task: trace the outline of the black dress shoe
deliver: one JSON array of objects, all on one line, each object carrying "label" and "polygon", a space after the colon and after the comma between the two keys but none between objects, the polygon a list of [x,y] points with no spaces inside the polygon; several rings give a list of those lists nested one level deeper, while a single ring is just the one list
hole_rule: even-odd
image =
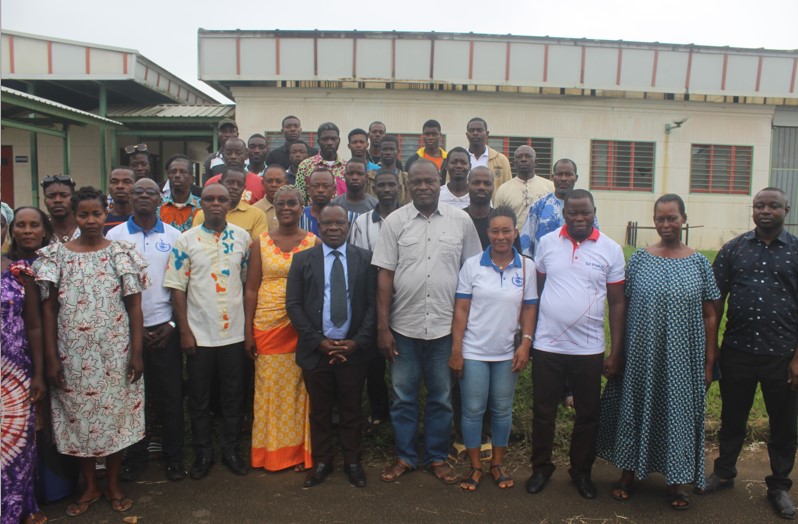
[{"label": "black dress shoe", "polygon": [[536,494],[541,492],[544,488],[549,478],[541,472],[534,472],[530,478],[526,482],[526,491],[531,494]]},{"label": "black dress shoe", "polygon": [[186,475],[185,469],[182,463],[178,462],[172,462],[167,465],[166,470],[166,476],[168,480],[173,481],[179,481],[184,479]]},{"label": "black dress shoe", "polygon": [[306,488],[314,487],[324,481],[325,479],[333,470],[333,466],[323,463],[318,463],[308,472],[303,485]]},{"label": "black dress shoe", "polygon": [[134,460],[123,464],[123,465],[119,475],[120,479],[125,482],[137,482],[147,467],[147,462],[138,460]]},{"label": "black dress shoe", "polygon": [[710,476],[706,477],[704,487],[703,489],[698,488],[694,488],[694,493],[701,495],[714,493],[722,489],[730,488],[734,486],[734,478],[725,479],[714,473],[713,472]]},{"label": "black dress shoe", "polygon": [[212,466],[214,461],[211,457],[203,457],[201,456],[196,459],[194,464],[190,471],[190,477],[196,480],[201,479],[207,476]]},{"label": "black dress shoe", "polygon": [[246,465],[243,459],[236,453],[232,453],[223,457],[223,462],[226,467],[234,474],[239,476],[243,476],[247,475],[248,470]]},{"label": "black dress shoe", "polygon": [[592,499],[596,498],[597,494],[597,490],[595,485],[589,476],[580,476],[580,477],[573,479],[581,496],[587,499]]},{"label": "black dress shoe", "polygon": [[787,491],[779,489],[769,490],[767,496],[777,513],[783,518],[791,520],[795,518],[796,514],[795,506]]},{"label": "black dress shoe", "polygon": [[361,488],[366,486],[366,479],[365,474],[360,464],[349,464],[345,466],[346,472],[349,482],[356,487],[361,487]]}]

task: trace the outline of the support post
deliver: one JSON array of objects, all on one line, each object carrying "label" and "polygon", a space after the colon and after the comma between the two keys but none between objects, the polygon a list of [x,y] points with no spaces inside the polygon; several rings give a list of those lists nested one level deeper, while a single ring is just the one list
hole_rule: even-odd
[{"label": "support post", "polygon": [[71,139],[68,124],[64,124],[63,128],[65,135],[63,141],[63,153],[64,175],[71,176]]},{"label": "support post", "polygon": [[[100,183],[102,192],[107,194],[108,186],[107,160],[106,141],[106,127],[102,125],[99,128],[100,167]],[[107,116],[107,89],[105,83],[99,83],[99,114],[102,118]]]},{"label": "support post", "polygon": [[30,132],[30,142],[29,146],[30,150],[30,166],[31,180],[32,202],[33,207],[39,207],[39,184],[38,161],[38,143],[37,134],[34,132]]}]

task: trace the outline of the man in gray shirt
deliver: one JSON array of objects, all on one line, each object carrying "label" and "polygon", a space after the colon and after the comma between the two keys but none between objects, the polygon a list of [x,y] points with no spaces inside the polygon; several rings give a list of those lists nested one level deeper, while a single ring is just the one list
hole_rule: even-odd
[{"label": "man in gray shirt", "polygon": [[419,387],[423,376],[427,392],[424,423],[424,446],[423,465],[447,485],[457,482],[457,476],[447,461],[452,418],[451,390],[452,378],[448,363],[451,352],[451,327],[459,270],[464,261],[482,251],[478,235],[469,214],[451,206],[438,205],[440,190],[440,173],[433,162],[421,158],[413,164],[407,180],[412,202],[392,213],[385,219],[371,263],[379,268],[377,299],[377,343],[379,351],[391,362],[392,384],[394,399],[391,408],[391,419],[395,435],[396,459],[382,471],[381,480],[391,482],[418,466],[419,456],[417,448]]},{"label": "man in gray shirt", "polygon": [[349,212],[360,214],[368,212],[375,208],[379,201],[375,196],[367,193],[366,188],[368,179],[365,160],[354,157],[347,162],[344,173],[344,178],[347,189],[346,193],[333,199],[332,204],[341,206]]}]

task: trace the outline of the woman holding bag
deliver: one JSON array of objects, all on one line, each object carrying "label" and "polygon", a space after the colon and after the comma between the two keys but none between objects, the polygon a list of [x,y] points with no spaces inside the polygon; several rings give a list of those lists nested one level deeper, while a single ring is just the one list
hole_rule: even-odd
[{"label": "woman holding bag", "polygon": [[[513,486],[513,480],[507,473],[503,463],[512,424],[513,396],[518,375],[527,365],[535,326],[537,299],[534,264],[528,263],[512,245],[517,235],[515,214],[510,208],[503,206],[490,211],[487,233],[490,245],[484,252],[469,259],[463,264],[459,276],[452,330],[452,353],[449,366],[459,376],[462,405],[462,432],[471,466],[469,473],[459,485],[463,491],[476,491],[483,474],[480,452],[483,417],[486,409],[490,410],[493,439],[493,456],[490,467],[490,473],[499,488],[505,489]],[[520,325],[520,337],[516,336]]]}]

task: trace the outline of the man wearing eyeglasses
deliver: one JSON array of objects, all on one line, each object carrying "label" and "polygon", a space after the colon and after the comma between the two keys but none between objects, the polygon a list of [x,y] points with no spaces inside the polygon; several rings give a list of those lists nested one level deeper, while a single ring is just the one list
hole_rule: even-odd
[{"label": "man wearing eyeglasses", "polygon": [[79,237],[80,233],[71,204],[71,198],[75,190],[75,183],[69,175],[55,175],[45,177],[40,183],[44,197],[44,203],[54,230],[53,242],[60,242],[64,243]]},{"label": "man wearing eyeglasses", "polygon": [[[182,480],[186,475],[183,463],[183,450],[184,428],[182,380],[183,371],[181,354],[173,315],[170,290],[163,286],[167,263],[172,249],[181,234],[177,229],[163,222],[158,215],[158,208],[162,201],[159,187],[153,180],[145,178],[135,182],[129,195],[129,205],[133,213],[126,221],[112,228],[106,235],[108,240],[132,242],[148,263],[147,272],[152,283],[142,294],[142,311],[144,319],[144,371],[146,406],[151,406],[149,399],[154,399],[157,404],[162,424],[163,455],[166,463],[166,475],[169,480]],[[149,440],[152,435],[147,434],[144,439],[128,448],[120,477],[128,481],[136,481],[147,466]],[[152,413],[146,411],[146,417],[151,417]]]},{"label": "man wearing eyeglasses", "polygon": [[[248,232],[254,241],[267,227],[266,216],[264,212],[249,205],[242,198],[245,189],[246,179],[245,168],[237,166],[227,166],[221,177],[220,184],[228,190],[230,200],[229,205],[229,210],[226,217],[227,221],[240,227]],[[199,210],[193,220],[193,228],[201,225],[205,220],[204,210]],[[217,184],[209,184],[206,188],[210,187]]]}]

